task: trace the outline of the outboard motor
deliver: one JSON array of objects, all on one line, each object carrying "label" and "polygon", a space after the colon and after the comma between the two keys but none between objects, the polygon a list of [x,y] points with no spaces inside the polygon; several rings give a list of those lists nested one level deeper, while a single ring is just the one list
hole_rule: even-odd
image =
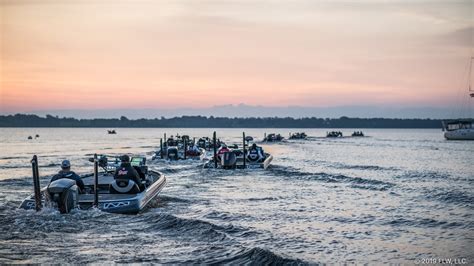
[{"label": "outboard motor", "polygon": [[180,159],[178,157],[178,148],[176,147],[170,147],[169,149],[168,147],[167,153],[168,159],[172,160],[176,160]]},{"label": "outboard motor", "polygon": [[221,164],[224,169],[228,169],[235,168],[237,159],[236,154],[233,152],[226,152],[221,155]]},{"label": "outboard motor", "polygon": [[79,190],[74,180],[65,178],[64,178],[51,182],[47,188],[46,200],[52,203],[57,205],[58,208],[61,213],[69,213],[72,209],[77,208]]},{"label": "outboard motor", "polygon": [[197,146],[200,148],[206,148],[206,140],[201,138],[201,139],[198,140]]},{"label": "outboard motor", "polygon": [[189,135],[183,135],[182,137],[181,135],[181,140],[184,142],[185,141],[189,143],[190,139]]}]

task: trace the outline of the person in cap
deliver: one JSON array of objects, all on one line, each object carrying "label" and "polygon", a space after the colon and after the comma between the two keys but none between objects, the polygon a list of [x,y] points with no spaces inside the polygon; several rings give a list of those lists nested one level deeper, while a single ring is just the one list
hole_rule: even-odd
[{"label": "person in cap", "polygon": [[186,152],[187,155],[192,156],[196,156],[200,155],[200,151],[197,145],[198,144],[193,143],[192,144],[188,150]]},{"label": "person in cap", "polygon": [[63,160],[61,164],[61,169],[57,174],[53,176],[50,182],[51,182],[64,178],[72,179],[72,180],[76,181],[76,185],[80,188],[81,193],[84,189],[84,183],[79,175],[78,176],[75,172],[71,171],[71,165],[69,160]]},{"label": "person in cap", "polygon": [[217,153],[219,156],[225,153],[230,151],[226,144],[222,144],[218,151],[218,153]]},{"label": "person in cap", "polygon": [[141,191],[142,189],[143,191],[143,187],[140,176],[133,166],[132,166],[130,162],[130,158],[128,155],[124,155],[120,157],[121,161],[121,165],[117,168],[115,173],[114,175],[114,179],[119,179],[123,180],[126,179],[134,181],[139,187]]},{"label": "person in cap", "polygon": [[221,161],[221,158],[224,153],[229,152],[230,152],[230,150],[225,143],[222,143],[218,151],[217,152],[216,156],[218,161]]}]

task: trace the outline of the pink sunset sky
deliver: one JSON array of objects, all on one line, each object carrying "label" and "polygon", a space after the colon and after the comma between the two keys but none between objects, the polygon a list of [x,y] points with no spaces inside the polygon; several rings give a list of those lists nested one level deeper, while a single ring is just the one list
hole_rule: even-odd
[{"label": "pink sunset sky", "polygon": [[251,105],[276,106],[309,106],[313,107],[355,105],[398,106],[455,106],[467,82],[466,68],[472,55],[473,33],[473,1],[306,1],[302,0],[290,1],[164,1],[124,1],[2,0],[1,4],[1,58],[0,103],[2,112],[24,112],[32,110],[117,108],[175,108],[184,107],[203,108],[216,105],[245,103]]}]

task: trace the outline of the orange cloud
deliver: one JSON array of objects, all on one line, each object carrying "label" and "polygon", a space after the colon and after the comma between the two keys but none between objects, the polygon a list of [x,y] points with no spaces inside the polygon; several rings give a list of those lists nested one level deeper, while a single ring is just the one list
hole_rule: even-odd
[{"label": "orange cloud", "polygon": [[2,2],[3,17],[1,21],[2,44],[0,101],[2,111],[21,110],[79,108],[199,107],[241,103],[280,106],[294,105],[323,106],[354,104],[395,105],[448,105],[454,102],[453,90],[457,85],[469,56],[469,47],[439,40],[451,34],[466,34],[470,15],[462,5],[436,4],[425,6],[396,3],[386,5],[364,2],[351,4],[351,10],[338,3],[303,1],[292,3],[276,2],[271,5],[256,2],[212,3],[201,1],[167,2],[163,3],[122,1],[116,3],[93,1],[71,3],[60,1],[40,2],[21,0]]}]

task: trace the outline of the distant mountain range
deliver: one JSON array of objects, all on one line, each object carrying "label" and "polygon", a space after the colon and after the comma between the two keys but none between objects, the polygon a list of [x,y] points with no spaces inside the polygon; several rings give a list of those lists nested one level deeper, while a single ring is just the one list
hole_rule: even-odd
[{"label": "distant mountain range", "polygon": [[[40,116],[44,116],[48,114],[61,117],[72,117],[80,119],[107,118],[118,118],[122,116],[132,119],[147,118],[147,119],[164,117],[166,118],[184,116],[194,116],[199,115],[203,116],[226,117],[289,117],[298,118],[307,117],[330,118],[337,118],[343,116],[365,118],[419,118],[444,119],[465,117],[470,118],[474,117],[473,112],[469,113],[464,112],[450,108],[424,107],[398,107],[362,106],[315,107],[303,107],[299,106],[279,107],[254,106],[242,104],[237,105],[224,105],[207,108],[193,108],[159,109],[150,108],[142,109],[100,109],[82,110],[78,109],[58,110],[46,110],[26,112],[21,113],[35,114]],[[15,114],[11,112],[5,113],[2,114]]]}]

